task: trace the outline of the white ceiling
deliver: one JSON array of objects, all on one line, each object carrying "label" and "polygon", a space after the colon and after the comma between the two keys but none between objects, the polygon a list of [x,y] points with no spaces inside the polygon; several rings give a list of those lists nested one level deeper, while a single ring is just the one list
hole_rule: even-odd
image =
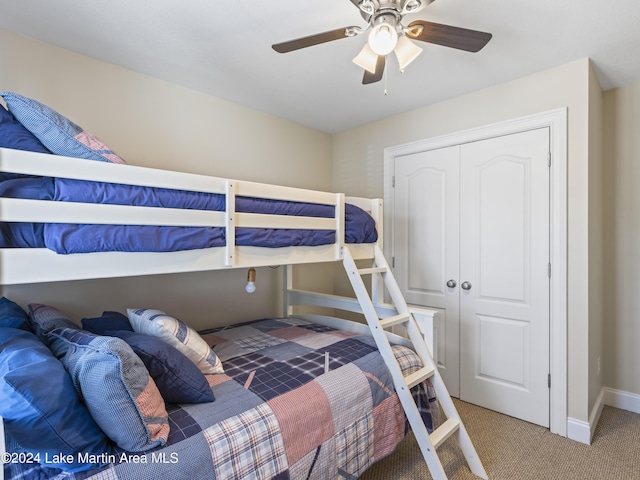
[{"label": "white ceiling", "polygon": [[415,18],[493,33],[493,39],[478,54],[422,43],[424,53],[400,75],[395,59],[389,60],[386,80],[363,87],[361,69],[351,62],[367,38],[361,35],[280,55],[271,49],[271,44],[351,25],[366,26],[357,8],[348,0],[277,0],[270,2],[259,0],[0,0],[0,28],[31,37],[148,75],[188,87],[330,133],[340,131],[586,57],[591,58],[604,90],[640,82],[640,3],[636,0],[447,0],[437,0],[415,15],[405,17],[405,24]]}]

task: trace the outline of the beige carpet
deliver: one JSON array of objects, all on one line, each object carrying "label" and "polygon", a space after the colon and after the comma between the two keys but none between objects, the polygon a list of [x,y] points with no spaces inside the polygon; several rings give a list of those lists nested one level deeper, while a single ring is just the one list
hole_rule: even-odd
[{"label": "beige carpet", "polygon": [[[585,445],[550,433],[547,429],[453,399],[487,473],[490,480],[583,480],[625,480],[640,479],[640,415],[609,407],[604,408],[591,445]],[[414,437],[410,434],[392,455],[380,461],[367,470],[360,480],[420,480],[432,478],[422,457]],[[462,454],[453,439],[449,439],[439,448],[438,453],[449,480],[478,479],[469,470]]]}]

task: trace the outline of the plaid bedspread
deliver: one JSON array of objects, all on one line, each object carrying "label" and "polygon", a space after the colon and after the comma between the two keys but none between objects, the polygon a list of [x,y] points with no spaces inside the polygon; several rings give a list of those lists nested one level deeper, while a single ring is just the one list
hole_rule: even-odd
[{"label": "plaid bedspread", "polygon": [[[142,454],[116,452],[109,465],[99,471],[71,474],[34,466],[5,465],[5,479],[40,479],[44,478],[105,480],[212,479],[226,480],[355,479],[374,462],[391,453],[407,432],[408,426],[388,372],[371,338],[293,318],[285,319],[267,319],[201,332],[222,360],[225,374],[207,376],[216,397],[214,403],[168,406],[171,430],[167,446]],[[412,390],[429,431],[437,420],[437,409],[432,389],[421,383]],[[394,347],[394,352],[406,376],[420,367],[420,361],[412,351],[404,347]]]}]

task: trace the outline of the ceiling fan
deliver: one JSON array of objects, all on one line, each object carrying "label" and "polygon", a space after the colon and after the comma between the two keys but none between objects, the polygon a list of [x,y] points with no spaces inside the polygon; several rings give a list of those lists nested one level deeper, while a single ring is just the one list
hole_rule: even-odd
[{"label": "ceiling fan", "polygon": [[350,0],[360,11],[361,15],[368,24],[365,28],[350,26],[271,45],[276,52],[285,53],[327,42],[356,36],[370,30],[367,43],[353,61],[365,70],[362,84],[369,84],[381,80],[386,65],[386,56],[393,51],[396,55],[401,71],[419,55],[423,50],[410,40],[416,40],[472,52],[478,52],[492,39],[492,34],[478,31],[420,20],[416,20],[405,26],[401,23],[404,15],[420,11],[435,0]]}]

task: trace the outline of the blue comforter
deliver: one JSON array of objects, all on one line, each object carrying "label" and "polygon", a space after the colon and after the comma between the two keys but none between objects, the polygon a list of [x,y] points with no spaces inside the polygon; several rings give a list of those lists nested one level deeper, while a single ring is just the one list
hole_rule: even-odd
[{"label": "blue comforter", "polygon": [[[35,224],[25,223],[0,223],[0,247],[48,248],[62,254],[113,251],[142,252],[162,252],[217,247],[226,245],[225,229],[221,227],[187,227],[106,225],[92,224],[86,225],[54,223]],[[212,194],[169,189],[144,187],[58,178],[38,177],[19,177],[0,182],[0,196],[4,197],[91,203],[101,203],[158,207],[221,211],[225,209],[225,196],[221,194]],[[314,246],[335,243],[335,230],[309,230],[236,228],[236,245],[275,248],[289,246]],[[281,201],[243,197],[236,197],[236,212],[257,213],[331,218],[334,214],[334,206],[306,203]],[[345,243],[374,243],[377,239],[374,220],[360,208],[347,204],[345,208]]]}]

